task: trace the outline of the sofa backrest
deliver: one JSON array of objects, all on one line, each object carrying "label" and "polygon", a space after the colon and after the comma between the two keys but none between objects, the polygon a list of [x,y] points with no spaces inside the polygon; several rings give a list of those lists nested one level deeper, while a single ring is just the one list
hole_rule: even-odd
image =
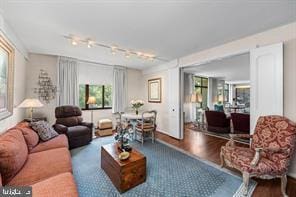
[{"label": "sofa backrest", "polygon": [[30,126],[28,122],[21,122],[15,126],[15,128],[20,130],[22,133],[26,142],[29,151],[33,149],[39,142],[39,136]]},{"label": "sofa backrest", "polygon": [[64,125],[68,127],[80,125],[83,120],[81,116],[82,114],[82,113],[79,107],[75,106],[67,105],[65,106],[60,106],[55,109],[56,123],[56,124],[60,124]]},{"label": "sofa backrest", "polygon": [[12,128],[0,136],[0,173],[2,176],[2,181],[3,185],[7,184],[21,169],[25,163],[27,159],[28,155],[28,148],[26,142],[22,133],[19,129],[13,128]]}]

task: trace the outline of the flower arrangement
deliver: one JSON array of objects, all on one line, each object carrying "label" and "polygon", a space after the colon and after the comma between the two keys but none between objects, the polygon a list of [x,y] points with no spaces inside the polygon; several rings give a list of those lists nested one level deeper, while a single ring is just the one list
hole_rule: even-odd
[{"label": "flower arrangement", "polygon": [[133,109],[135,109],[137,116],[138,114],[138,112],[140,108],[144,105],[144,101],[140,100],[132,100],[131,103]]},{"label": "flower arrangement", "polygon": [[130,135],[132,134],[132,130],[129,128],[127,123],[120,123],[118,129],[117,127],[117,132],[115,136],[115,141],[116,139],[118,143],[118,147],[123,151],[130,151],[131,149],[130,144],[129,146]]}]

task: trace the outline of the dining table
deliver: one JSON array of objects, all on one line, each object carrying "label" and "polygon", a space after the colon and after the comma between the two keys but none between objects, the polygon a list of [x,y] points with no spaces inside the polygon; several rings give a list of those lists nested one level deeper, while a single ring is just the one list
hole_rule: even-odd
[{"label": "dining table", "polygon": [[133,132],[133,138],[135,141],[136,137],[136,128],[137,122],[138,120],[142,120],[142,118],[150,118],[154,115],[153,114],[147,113],[144,114],[144,116],[142,116],[142,113],[135,114],[137,113],[135,112],[126,112],[121,115],[121,118],[125,120],[130,122],[132,126]]}]

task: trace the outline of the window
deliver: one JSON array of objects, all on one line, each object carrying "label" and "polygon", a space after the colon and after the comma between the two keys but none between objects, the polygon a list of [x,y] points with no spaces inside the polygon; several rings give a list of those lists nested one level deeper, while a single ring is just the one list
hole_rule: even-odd
[{"label": "window", "polygon": [[207,107],[208,93],[208,78],[200,77],[196,76],[194,77],[195,91],[196,93],[202,95],[202,102],[200,106],[198,108],[206,109],[205,108]]},{"label": "window", "polygon": [[229,84],[224,84],[224,100],[222,101],[226,102],[229,102]]},{"label": "window", "polygon": [[[112,105],[112,86],[110,85],[94,85],[84,84],[80,84],[79,87],[79,106],[83,109],[111,109]],[[96,104],[94,105],[88,105],[87,102],[89,97],[92,97],[90,96],[95,97],[96,101]]]},{"label": "window", "polygon": [[245,104],[249,105],[250,101],[250,88],[248,87],[240,87],[235,89],[236,93],[236,102],[239,104]]}]

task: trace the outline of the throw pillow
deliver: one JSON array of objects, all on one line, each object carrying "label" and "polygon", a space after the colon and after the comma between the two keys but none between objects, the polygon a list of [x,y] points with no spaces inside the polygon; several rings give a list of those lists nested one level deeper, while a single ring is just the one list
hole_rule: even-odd
[{"label": "throw pillow", "polygon": [[37,132],[41,140],[46,141],[47,141],[59,135],[58,134],[51,126],[50,126],[48,122],[43,121],[40,121],[36,122],[31,122],[31,124],[30,124],[34,131],[35,130]]}]

